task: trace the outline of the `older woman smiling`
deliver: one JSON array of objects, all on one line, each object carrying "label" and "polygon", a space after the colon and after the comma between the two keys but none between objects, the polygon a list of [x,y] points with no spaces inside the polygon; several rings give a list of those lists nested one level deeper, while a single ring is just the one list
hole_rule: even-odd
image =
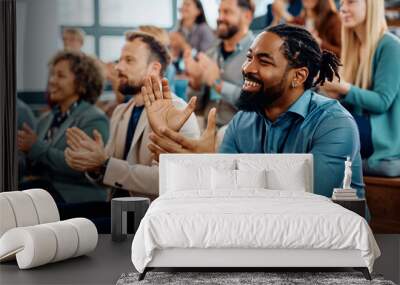
[{"label": "older woman smiling", "polygon": [[65,132],[68,127],[77,126],[90,135],[95,134],[107,141],[108,135],[108,118],[93,105],[102,91],[103,83],[103,75],[95,60],[80,52],[64,51],[57,54],[49,63],[50,71],[48,86],[49,99],[53,108],[40,119],[36,131],[24,125],[22,130],[18,131],[18,149],[25,152],[33,167],[33,173],[38,179],[28,181],[20,185],[20,189],[33,188],[43,188],[48,190],[55,198],[58,203],[106,200],[106,191],[92,185],[87,181],[82,173],[73,170],[65,163],[64,150],[67,146]]}]

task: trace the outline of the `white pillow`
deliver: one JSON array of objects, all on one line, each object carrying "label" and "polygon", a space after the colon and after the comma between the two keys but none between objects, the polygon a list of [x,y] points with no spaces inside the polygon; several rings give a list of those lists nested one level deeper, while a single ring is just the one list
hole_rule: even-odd
[{"label": "white pillow", "polygon": [[259,170],[255,171],[251,170],[232,170],[218,169],[212,168],[212,186],[213,190],[237,190],[243,188],[267,188],[266,170]]},{"label": "white pillow", "polygon": [[309,178],[309,169],[306,168],[310,166],[306,161],[292,160],[285,160],[279,157],[275,157],[270,159],[256,159],[252,160],[246,159],[238,159],[238,169],[252,171],[256,172],[260,169],[266,169],[266,174],[267,188],[273,190],[307,191],[307,189],[311,189],[310,185],[313,183]]},{"label": "white pillow", "polygon": [[237,187],[240,188],[266,188],[268,187],[267,182],[267,172],[264,168],[263,170],[238,170],[236,171],[237,177]]},{"label": "white pillow", "polygon": [[215,190],[221,189],[228,190],[236,190],[237,187],[236,170],[226,169],[220,169],[212,168],[212,189]]},{"label": "white pillow", "polygon": [[268,189],[277,190],[299,191],[306,192],[306,188],[308,184],[307,182],[307,178],[305,177],[304,164],[300,165],[295,165],[297,166],[283,171],[281,170],[276,170],[274,169],[267,171],[266,176],[267,174]]},{"label": "white pillow", "polygon": [[171,191],[181,191],[197,189],[211,189],[211,167],[205,166],[202,167],[198,166],[188,166],[180,164],[170,163],[169,166],[169,170],[168,185],[167,189]]},{"label": "white pillow", "polygon": [[166,187],[167,191],[203,190],[212,190],[211,173],[212,168],[218,169],[231,170],[236,169],[236,161],[224,159],[213,161],[211,163],[206,160],[193,160],[183,159],[181,160],[177,159],[173,161],[167,161],[167,178]]}]

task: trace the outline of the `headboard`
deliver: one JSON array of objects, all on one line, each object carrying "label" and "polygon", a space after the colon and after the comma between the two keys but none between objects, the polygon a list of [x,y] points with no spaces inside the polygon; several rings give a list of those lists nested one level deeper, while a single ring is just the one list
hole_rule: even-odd
[{"label": "headboard", "polygon": [[188,167],[198,167],[219,165],[222,163],[233,163],[235,169],[243,169],[244,166],[248,169],[256,169],[263,168],[276,171],[287,177],[288,170],[296,166],[305,182],[305,191],[313,193],[313,158],[312,154],[163,154],[160,156],[159,171],[159,194],[161,195],[167,192],[167,188],[169,176],[168,171],[172,171],[170,169],[172,164],[185,165]]}]

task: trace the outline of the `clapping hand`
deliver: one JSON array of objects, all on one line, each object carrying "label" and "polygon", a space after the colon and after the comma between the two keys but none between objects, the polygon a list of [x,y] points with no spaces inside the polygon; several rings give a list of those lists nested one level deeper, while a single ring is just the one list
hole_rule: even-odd
[{"label": "clapping hand", "polygon": [[202,70],[204,70],[202,77],[202,82],[208,85],[208,86],[212,86],[217,79],[220,79],[221,73],[219,67],[216,62],[203,53],[199,53],[198,58],[199,63],[202,68]]},{"label": "clapping hand", "polygon": [[108,156],[106,154],[104,147],[104,143],[100,134],[96,129],[93,132],[94,139],[90,138],[87,134],[78,128],[74,127],[67,130],[67,142],[68,146],[65,150],[65,158],[67,163],[72,169],[83,172],[86,171],[97,171],[103,163],[107,160]]},{"label": "clapping hand", "polygon": [[209,113],[208,118],[208,123],[206,129],[198,140],[194,139],[190,139],[175,131],[168,129],[164,129],[160,135],[153,133],[150,134],[150,140],[153,142],[148,145],[149,150],[153,153],[153,156],[155,160],[159,161],[159,155],[162,153],[212,153],[216,152],[216,109],[212,108]]},{"label": "clapping hand", "polygon": [[18,130],[17,135],[17,146],[19,150],[25,152],[29,152],[31,149],[33,145],[37,140],[37,134],[30,128],[28,124],[24,123],[22,127],[22,130]]},{"label": "clapping hand", "polygon": [[184,53],[184,58],[183,56],[185,67],[185,73],[189,78],[189,83],[192,89],[198,90],[200,87],[202,83],[202,78],[205,71],[204,67],[196,60],[193,58],[190,50],[186,50]]},{"label": "clapping hand", "polygon": [[349,91],[351,87],[351,84],[343,80],[338,81],[340,80],[336,77],[332,82],[328,81],[325,81],[323,85],[319,86],[319,90],[327,97],[334,99],[340,99],[342,95],[346,95]]},{"label": "clapping hand", "polygon": [[146,80],[145,84],[142,88],[141,93],[143,97],[149,123],[155,133],[161,135],[163,130],[169,129],[173,131],[178,132],[194,111],[196,103],[196,97],[192,97],[185,109],[181,110],[176,108],[173,104],[172,97],[168,83],[168,80],[164,78],[161,83],[163,89],[160,89],[160,85],[158,80],[154,75]]}]

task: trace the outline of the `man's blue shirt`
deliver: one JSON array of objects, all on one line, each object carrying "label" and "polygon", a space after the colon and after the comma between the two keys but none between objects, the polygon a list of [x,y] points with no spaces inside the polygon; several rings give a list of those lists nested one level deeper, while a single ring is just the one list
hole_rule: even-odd
[{"label": "man's blue shirt", "polygon": [[334,187],[342,187],[344,172],[344,163],[348,155],[352,161],[352,187],[356,189],[359,197],[364,197],[362,173],[362,166],[359,137],[357,126],[351,114],[335,100],[329,99],[307,89],[291,107],[274,122],[269,121],[263,114],[256,112],[238,112],[231,121],[227,129],[222,143],[219,149],[219,153],[312,153],[314,162],[314,193],[330,197]]}]

